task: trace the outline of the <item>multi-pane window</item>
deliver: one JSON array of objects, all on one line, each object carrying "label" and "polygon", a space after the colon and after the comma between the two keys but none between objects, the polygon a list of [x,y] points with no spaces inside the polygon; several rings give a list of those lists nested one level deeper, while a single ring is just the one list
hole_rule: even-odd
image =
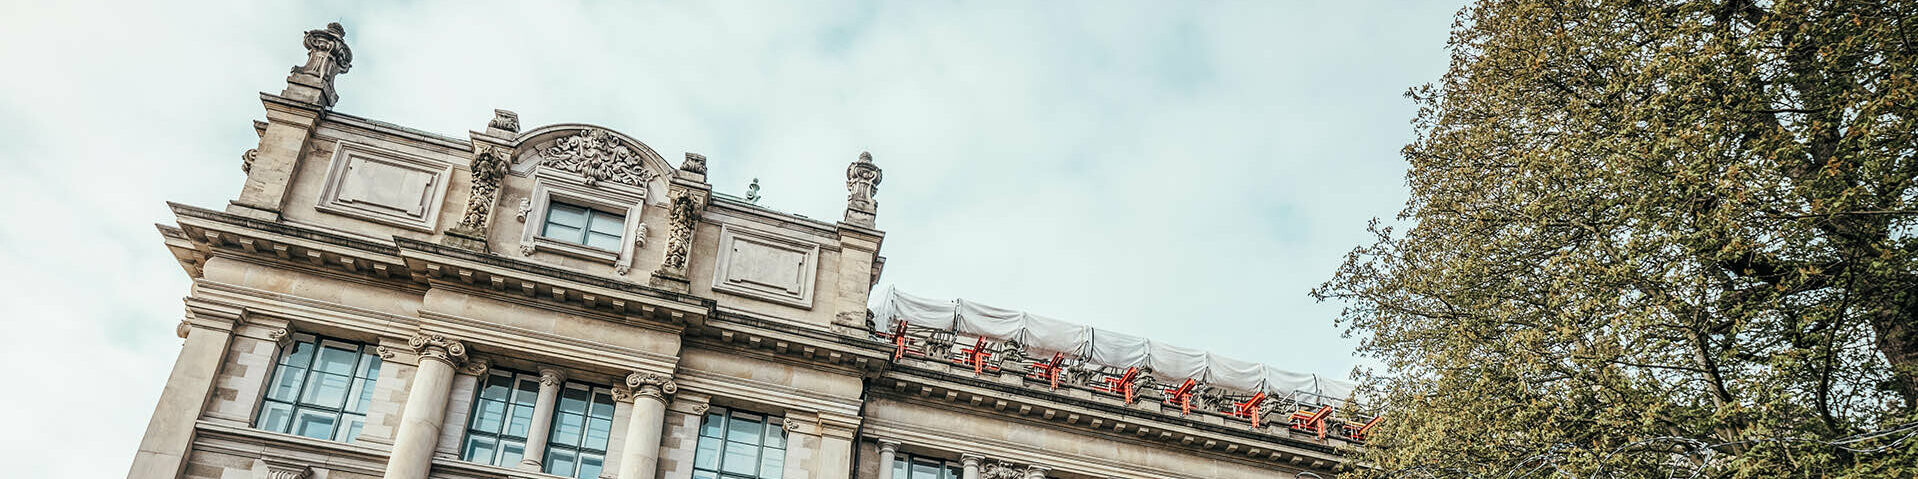
[{"label": "multi-pane window", "polygon": [[478,393],[462,450],[462,459],[469,462],[510,467],[523,459],[527,437],[535,412],[539,385],[539,376],[496,369],[488,374]]},{"label": "multi-pane window", "polygon": [[300,334],[294,337],[295,343],[280,354],[255,426],[261,429],[333,441],[352,442],[362,429],[381,363],[379,356],[367,345]]},{"label": "multi-pane window", "polygon": [[783,475],[786,439],[781,418],[713,407],[702,423],[695,455],[693,479],[781,479]]},{"label": "multi-pane window", "polygon": [[553,201],[550,204],[541,233],[544,237],[611,251],[620,251],[622,231],[624,227],[624,217],[620,214],[610,213],[590,208]]},{"label": "multi-pane window", "polygon": [[567,383],[559,396],[544,462],[544,473],[586,479],[598,478],[601,472],[612,426],[615,403],[608,389],[591,387],[577,383]]},{"label": "multi-pane window", "polygon": [[892,478],[897,479],[957,479],[962,477],[963,471],[960,465],[955,462],[900,453],[895,456]]}]

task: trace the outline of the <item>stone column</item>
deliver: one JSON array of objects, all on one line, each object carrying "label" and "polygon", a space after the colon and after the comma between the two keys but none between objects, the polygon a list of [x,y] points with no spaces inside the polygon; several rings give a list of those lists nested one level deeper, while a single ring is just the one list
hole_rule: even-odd
[{"label": "stone column", "polygon": [[667,398],[676,392],[677,386],[671,378],[660,374],[635,372],[626,377],[627,395],[633,403],[633,413],[628,423],[627,432],[619,466],[618,479],[655,479],[658,468],[657,464],[664,423],[664,415]]},{"label": "stone column", "polygon": [[520,470],[541,471],[557,399],[564,382],[564,374],[559,370],[548,368],[540,368],[540,387],[537,397],[535,410],[528,434],[524,457],[520,464]]},{"label": "stone column", "polygon": [[879,459],[879,470],[878,479],[893,479],[894,465],[896,452],[900,443],[892,440],[882,439],[878,441]]},{"label": "stone column", "polygon": [[981,464],[984,458],[979,455],[967,453],[962,455],[961,459],[963,470],[962,479],[979,479]]},{"label": "stone column", "polygon": [[1049,467],[1037,465],[1031,465],[1026,470],[1025,475],[1025,479],[1045,479],[1050,469]]},{"label": "stone column", "polygon": [[211,393],[215,378],[226,353],[233,329],[241,316],[240,310],[190,304],[188,317],[179,324],[175,332],[185,340],[137,450],[128,478],[173,478],[181,475],[195,432],[195,425]]},{"label": "stone column", "polygon": [[408,343],[420,354],[419,366],[409,391],[388,464],[383,477],[387,479],[425,479],[430,469],[434,450],[442,429],[445,411],[456,369],[465,359],[465,347],[461,342],[436,334],[421,334],[413,337]]}]

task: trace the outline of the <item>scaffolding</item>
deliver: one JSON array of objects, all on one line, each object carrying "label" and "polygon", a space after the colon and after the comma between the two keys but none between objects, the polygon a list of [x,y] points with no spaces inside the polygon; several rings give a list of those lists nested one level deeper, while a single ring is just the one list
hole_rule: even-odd
[{"label": "scaffolding", "polygon": [[949,362],[979,375],[1012,372],[1051,389],[1080,388],[1131,404],[1149,397],[1182,414],[1214,414],[1248,423],[1253,428],[1263,427],[1275,411],[1286,415],[1285,427],[1322,438],[1332,437],[1359,442],[1381,422],[1381,414],[1360,414],[1352,383],[1309,373],[1299,373],[1107,330],[959,299],[943,301],[909,295],[891,287],[873,308],[875,338],[892,344],[894,360],[909,358]]}]

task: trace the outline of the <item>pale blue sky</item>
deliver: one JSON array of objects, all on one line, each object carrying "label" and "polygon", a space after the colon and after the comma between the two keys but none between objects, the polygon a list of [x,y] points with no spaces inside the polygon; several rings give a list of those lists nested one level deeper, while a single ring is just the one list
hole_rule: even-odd
[{"label": "pale blue sky", "polygon": [[240,190],[239,154],[255,144],[250,122],[263,116],[255,91],[280,91],[288,68],[304,60],[299,32],[341,20],[356,56],[352,70],[339,78],[340,111],[457,137],[484,126],[494,108],[516,109],[525,125],[593,122],[630,134],[672,159],[690,150],[708,155],[715,189],[737,195],[757,176],[768,206],[831,221],[844,207],[844,166],[866,149],[885,170],[878,225],[888,232],[884,282],[924,296],[965,298],[1132,333],[1296,370],[1344,376],[1359,361],[1332,321],[1340,305],[1312,303],[1305,292],[1327,278],[1373,216],[1391,217],[1404,202],[1402,147],[1415,109],[1400,93],[1442,74],[1455,2],[1069,2],[585,3],[345,2],[296,7],[267,2],[186,4],[0,1],[0,228],[0,303],[8,329],[0,338],[0,361],[14,371],[0,408],[14,434],[0,435],[0,460],[22,477],[114,477],[124,473],[180,342],[173,334],[188,283],[150,225],[169,220],[163,200],[219,208]]}]

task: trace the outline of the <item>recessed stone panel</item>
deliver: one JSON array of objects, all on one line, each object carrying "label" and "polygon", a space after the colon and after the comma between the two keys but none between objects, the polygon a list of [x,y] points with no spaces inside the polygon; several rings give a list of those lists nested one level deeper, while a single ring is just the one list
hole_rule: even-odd
[{"label": "recessed stone panel", "polygon": [[819,246],[812,243],[725,225],[721,232],[713,286],[715,290],[805,308],[811,308],[818,261]]},{"label": "recessed stone panel", "polygon": [[371,221],[430,232],[434,228],[452,170],[451,164],[347,142],[341,142],[335,151],[318,207],[320,211],[354,217]]}]

